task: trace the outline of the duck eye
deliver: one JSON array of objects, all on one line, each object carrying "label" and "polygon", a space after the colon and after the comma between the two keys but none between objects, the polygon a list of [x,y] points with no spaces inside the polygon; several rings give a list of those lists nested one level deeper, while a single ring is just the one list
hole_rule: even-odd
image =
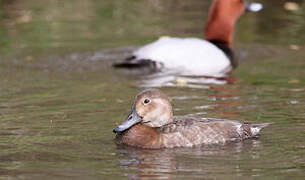
[{"label": "duck eye", "polygon": [[149,99],[145,99],[144,102],[144,104],[147,104],[151,102],[151,100]]}]

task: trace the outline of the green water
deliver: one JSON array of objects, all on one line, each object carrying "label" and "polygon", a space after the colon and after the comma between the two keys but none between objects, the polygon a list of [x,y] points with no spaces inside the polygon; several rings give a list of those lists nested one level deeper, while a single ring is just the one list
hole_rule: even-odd
[{"label": "green water", "polygon": [[114,0],[110,1],[80,0],[71,1],[49,0],[40,1],[2,0],[0,4],[0,166],[0,179],[237,179],[305,179],[305,22],[305,3],[298,0],[299,10],[291,12],[283,9],[284,1],[273,0],[261,1],[265,7],[264,11],[255,14],[247,13],[239,22],[236,30],[235,43],[236,53],[240,60],[240,67],[233,73],[236,80],[233,84],[214,84],[191,83],[183,86],[174,83],[169,86],[159,87],[170,97],[176,115],[189,115],[242,120],[255,123],[274,122],[275,124],[263,130],[260,138],[239,143],[206,148],[184,148],[161,150],[145,150],[116,146],[112,129],[125,118],[130,109],[134,97],[151,76],[111,69],[112,62],[123,59],[136,47],[151,41],[162,35],[201,37],[210,1],[192,0],[187,1],[179,0]]}]

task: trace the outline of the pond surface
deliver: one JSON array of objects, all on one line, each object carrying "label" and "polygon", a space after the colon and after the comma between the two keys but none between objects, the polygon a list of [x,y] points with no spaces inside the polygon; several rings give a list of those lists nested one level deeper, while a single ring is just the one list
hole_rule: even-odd
[{"label": "pond surface", "polygon": [[[122,59],[138,46],[164,35],[201,37],[210,1],[194,0],[114,0],[110,1],[80,0],[48,0],[40,1],[2,0],[0,4],[0,59],[0,179],[184,179],[305,179],[305,12],[305,3],[299,0],[297,11],[288,11],[283,8],[285,1],[271,0],[262,2],[265,7],[264,11],[254,14],[247,13],[238,23],[235,39],[235,48],[241,64],[233,74],[234,83],[203,83],[197,79],[188,83],[180,83],[179,77],[163,75],[157,77],[139,72],[120,71],[111,68],[111,64]],[[187,115],[241,120],[254,123],[275,122],[272,126],[265,128],[258,139],[212,147],[181,148],[161,150],[145,150],[116,146],[112,129],[125,118],[130,109],[134,96],[148,84],[158,87],[170,97],[176,115]],[[171,83],[160,84],[158,78],[169,79]]]}]

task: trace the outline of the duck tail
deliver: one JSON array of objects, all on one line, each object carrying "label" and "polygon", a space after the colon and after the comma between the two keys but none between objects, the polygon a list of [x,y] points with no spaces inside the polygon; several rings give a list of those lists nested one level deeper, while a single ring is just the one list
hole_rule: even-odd
[{"label": "duck tail", "polygon": [[274,123],[262,123],[260,124],[251,124],[250,126],[251,134],[254,136],[258,135],[261,129],[270,125]]},{"label": "duck tail", "polygon": [[155,68],[156,65],[154,61],[146,59],[136,59],[135,55],[130,57],[126,58],[124,61],[116,63],[113,64],[113,67],[118,68],[126,68],[130,69],[135,68],[139,68],[146,67]]}]

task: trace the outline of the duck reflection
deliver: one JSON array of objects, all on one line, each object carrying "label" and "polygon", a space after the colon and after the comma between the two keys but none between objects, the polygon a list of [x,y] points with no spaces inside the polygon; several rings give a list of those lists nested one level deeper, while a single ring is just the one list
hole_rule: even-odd
[{"label": "duck reflection", "polygon": [[[245,153],[243,152],[254,152],[262,146],[259,140],[255,139],[251,139],[243,142],[231,143],[224,146],[215,145],[211,146],[203,146],[192,148],[179,148],[155,150],[143,149],[139,149],[122,145],[117,145],[117,154],[123,158],[118,161],[119,165],[127,169],[129,173],[125,174],[127,176],[136,179],[171,179],[180,176],[187,176],[188,172],[192,172],[192,177],[196,177],[196,173],[200,178],[203,175],[207,175],[212,172],[216,173],[220,171],[224,173],[242,173],[242,171],[232,162],[241,160]],[[257,155],[254,155],[249,158],[253,159],[257,158]]]},{"label": "duck reflection", "polygon": [[210,88],[209,84],[220,85],[228,84],[232,84],[239,80],[235,77],[231,75],[224,77],[202,76],[180,76],[178,72],[174,72],[172,71],[170,72],[162,72],[153,74],[149,74],[142,76],[139,78],[137,78],[138,80],[139,87],[149,88],[166,87],[182,87],[193,88],[204,89],[208,89]]}]

